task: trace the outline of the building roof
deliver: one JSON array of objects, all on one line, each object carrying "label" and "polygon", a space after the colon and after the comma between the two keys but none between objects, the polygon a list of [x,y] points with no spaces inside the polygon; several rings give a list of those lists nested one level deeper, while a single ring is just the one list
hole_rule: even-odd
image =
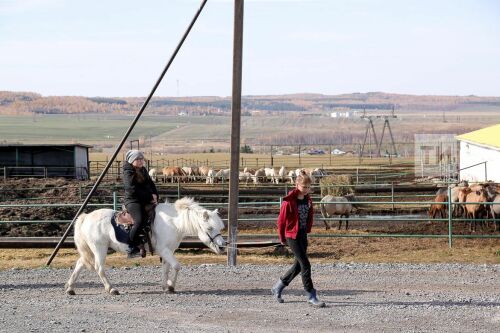
[{"label": "building roof", "polygon": [[496,148],[500,148],[500,123],[495,125],[478,130],[460,135],[455,137],[457,140],[464,141],[477,144]]},{"label": "building roof", "polygon": [[73,143],[75,144],[0,144],[0,147],[75,147],[75,146],[87,148],[91,148],[94,146],[85,144],[77,143]]}]

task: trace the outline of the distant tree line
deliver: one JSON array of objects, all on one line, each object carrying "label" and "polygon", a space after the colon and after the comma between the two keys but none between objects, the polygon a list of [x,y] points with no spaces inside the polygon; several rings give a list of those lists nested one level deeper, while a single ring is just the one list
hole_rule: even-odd
[{"label": "distant tree line", "polygon": [[[451,110],[463,107],[481,105],[493,107],[500,107],[500,97],[454,96],[420,96],[380,93],[359,93],[330,96],[326,95],[310,94],[283,95],[260,97],[245,96],[242,100],[242,111],[249,115],[251,111],[280,112],[324,112],[336,108],[378,110],[391,110],[394,104],[396,110],[427,110],[436,111]],[[0,91],[0,114],[10,114],[97,113],[134,114],[138,111],[145,99],[136,97],[114,98],[104,97],[54,96],[44,97],[37,93]],[[148,107],[152,114],[166,114],[175,115],[183,112],[192,115],[222,115],[231,111],[231,99],[216,97],[183,97],[181,98],[153,98]]]}]

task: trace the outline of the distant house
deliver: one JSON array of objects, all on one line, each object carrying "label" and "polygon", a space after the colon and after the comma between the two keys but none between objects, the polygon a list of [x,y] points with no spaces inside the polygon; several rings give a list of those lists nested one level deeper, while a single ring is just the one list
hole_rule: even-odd
[{"label": "distant house", "polygon": [[460,141],[460,179],[475,182],[490,180],[496,182],[500,182],[500,124],[495,125],[475,131],[456,136],[456,139]]},{"label": "distant house", "polygon": [[331,154],[336,155],[342,155],[346,154],[346,152],[336,148],[332,150]]},{"label": "distant house", "polygon": [[93,146],[81,144],[0,144],[0,174],[4,177],[63,177],[84,180],[89,178],[89,156],[88,149]]},{"label": "distant house", "polygon": [[350,111],[345,111],[343,112],[331,112],[330,116],[333,118],[348,118],[352,117],[352,114],[354,114]]}]

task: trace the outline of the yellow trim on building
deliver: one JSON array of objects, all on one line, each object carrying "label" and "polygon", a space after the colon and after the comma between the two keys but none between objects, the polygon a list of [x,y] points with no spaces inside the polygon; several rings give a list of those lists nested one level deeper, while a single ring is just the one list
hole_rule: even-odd
[{"label": "yellow trim on building", "polygon": [[500,123],[495,125],[478,130],[460,135],[455,137],[457,140],[461,140],[493,147],[500,148]]}]

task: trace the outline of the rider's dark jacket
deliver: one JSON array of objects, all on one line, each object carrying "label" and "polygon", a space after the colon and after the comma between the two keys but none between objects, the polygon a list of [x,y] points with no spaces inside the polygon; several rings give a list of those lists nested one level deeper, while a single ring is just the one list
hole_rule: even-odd
[{"label": "rider's dark jacket", "polygon": [[[124,203],[126,205],[130,203],[138,203],[142,205],[149,204],[153,199],[153,194],[159,195],[156,187],[154,183],[148,173],[145,167],[140,168],[142,169],[135,169],[132,164],[131,164],[124,160],[123,171],[123,180],[125,191]],[[141,173],[143,180],[142,182],[138,180],[137,172]]]}]

